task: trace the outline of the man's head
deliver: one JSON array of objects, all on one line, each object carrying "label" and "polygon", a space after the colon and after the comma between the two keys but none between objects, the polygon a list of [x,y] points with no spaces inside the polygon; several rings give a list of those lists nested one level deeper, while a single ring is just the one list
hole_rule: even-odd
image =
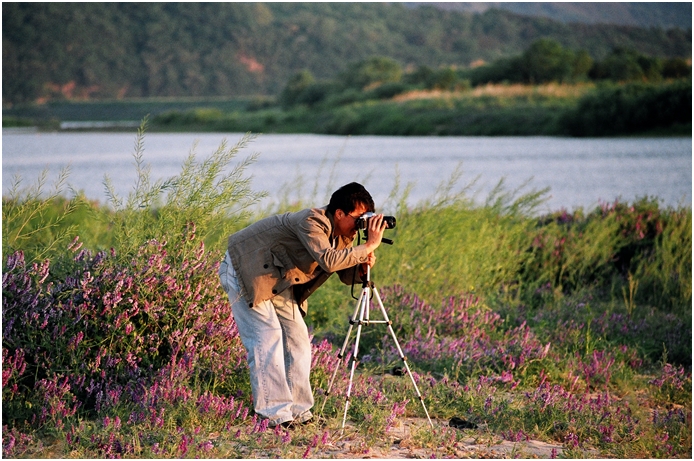
[{"label": "man's head", "polygon": [[340,188],[332,194],[327,210],[333,215],[334,221],[333,235],[338,236],[345,236],[353,238],[356,234],[357,230],[356,225],[356,219],[363,214],[367,212],[374,212],[375,208],[373,200],[368,191],[360,184],[353,182]]},{"label": "man's head", "polygon": [[375,206],[372,198],[368,191],[360,184],[353,182],[339,188],[333,193],[328,204],[327,211],[334,215],[337,210],[341,210],[348,214],[353,212],[361,204],[365,208],[365,212],[375,212]]}]

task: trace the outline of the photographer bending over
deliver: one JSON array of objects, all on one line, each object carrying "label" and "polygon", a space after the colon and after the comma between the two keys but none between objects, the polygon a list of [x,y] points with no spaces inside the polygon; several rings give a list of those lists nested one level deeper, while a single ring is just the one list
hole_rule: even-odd
[{"label": "photographer bending over", "polygon": [[229,298],[239,334],[247,351],[254,408],[259,417],[269,419],[269,426],[303,424],[312,419],[311,409],[314,403],[309,377],[311,362],[311,346],[307,328],[303,319],[307,311],[307,298],[336,271],[344,284],[352,284],[354,266],[359,266],[356,282],[366,273],[366,267],[375,264],[374,251],[380,244],[386,225],[380,213],[367,221],[367,241],[362,245],[352,246],[358,231],[356,221],[362,214],[374,211],[374,202],[367,190],[358,183],[350,183],[334,192],[327,207],[306,209],[298,212],[278,215],[263,219],[229,237],[227,253],[219,269],[221,283]]}]

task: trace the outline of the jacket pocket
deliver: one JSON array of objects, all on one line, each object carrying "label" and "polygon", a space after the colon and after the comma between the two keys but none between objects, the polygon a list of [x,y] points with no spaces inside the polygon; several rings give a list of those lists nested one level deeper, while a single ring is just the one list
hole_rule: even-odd
[{"label": "jacket pocket", "polygon": [[280,258],[273,250],[271,253],[272,259],[272,263],[279,273],[279,278],[284,278],[286,272],[287,266],[286,268],[285,264]]},{"label": "jacket pocket", "polygon": [[304,283],[314,278],[310,275],[305,273],[300,269],[296,265],[289,256],[285,248],[281,247],[276,247],[271,250],[273,264],[279,273],[280,278],[292,285],[300,283]]}]

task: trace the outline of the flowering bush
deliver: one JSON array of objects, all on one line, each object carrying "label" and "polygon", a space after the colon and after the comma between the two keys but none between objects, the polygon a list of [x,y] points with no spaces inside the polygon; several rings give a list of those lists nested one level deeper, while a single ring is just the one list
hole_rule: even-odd
[{"label": "flowering bush", "polygon": [[649,385],[653,386],[654,393],[654,397],[659,404],[666,405],[671,405],[674,403],[687,404],[691,405],[692,385],[692,378],[691,371],[687,372],[682,366],[676,367],[666,362],[659,371],[657,377],[649,381]]},{"label": "flowering bush", "polygon": [[[128,266],[113,264],[114,252],[93,254],[80,248],[76,238],[70,246],[72,259],[26,266],[21,251],[9,256],[3,280],[3,409],[5,421],[26,419],[39,426],[50,420],[59,428],[78,411],[100,414],[124,400],[145,406],[152,401],[174,402],[192,397],[187,386],[191,380],[203,381],[206,388],[220,388],[230,392],[245,388],[243,376],[245,355],[225,295],[215,281],[218,263],[206,255],[203,243],[199,243],[197,251],[179,263],[170,255],[164,242],[151,241],[141,247]],[[53,280],[51,270],[55,265],[70,266],[69,274],[63,280]],[[191,242],[196,237],[191,229]]]},{"label": "flowering bush", "polygon": [[[524,322],[516,328],[504,325],[500,315],[481,305],[478,297],[470,294],[445,300],[441,308],[434,309],[415,295],[405,293],[401,286],[383,289],[384,302],[392,309],[397,334],[405,356],[426,369],[434,370],[446,367],[458,369],[468,376],[477,373],[497,374],[505,376],[512,372],[522,372],[529,362],[542,360],[548,355],[550,344],[540,342]],[[397,357],[397,352],[390,337],[384,337],[383,343],[389,347],[389,357]],[[506,377],[503,381],[512,382],[512,378]]]},{"label": "flowering bush", "polygon": [[536,229],[529,233],[530,240],[529,257],[519,274],[526,285],[538,288],[537,294],[543,294],[547,288],[566,293],[573,292],[591,284],[610,284],[614,276],[626,281],[632,273],[638,278],[641,288],[635,295],[637,301],[650,303],[665,311],[691,305],[691,209],[669,210],[660,209],[656,199],[643,198],[630,205],[622,202],[602,203],[592,212],[585,215],[580,208],[572,213],[563,210],[540,218]]}]

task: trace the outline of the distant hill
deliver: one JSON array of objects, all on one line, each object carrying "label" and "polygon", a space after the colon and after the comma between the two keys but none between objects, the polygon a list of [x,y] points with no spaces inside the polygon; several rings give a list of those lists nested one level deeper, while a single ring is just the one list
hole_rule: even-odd
[{"label": "distant hill", "polygon": [[147,3],[103,2],[70,3],[54,2],[41,3],[5,2],[2,8],[3,27],[2,96],[4,105],[55,99],[92,99],[138,97],[176,97],[277,95],[297,71],[308,70],[318,79],[332,79],[354,62],[377,56],[393,58],[405,68],[453,66],[460,68],[519,54],[538,38],[553,38],[569,49],[584,49],[595,59],[601,59],[616,47],[629,48],[647,56],[691,58],[691,30],[569,23],[492,9],[477,13],[390,3],[239,3],[231,2]]},{"label": "distant hill", "polygon": [[544,17],[564,23],[608,24],[643,27],[681,28],[688,29],[692,27],[692,2],[686,2],[429,2],[414,2],[406,4],[412,7],[426,5],[432,6],[444,10],[481,13],[493,8],[533,17]]}]

